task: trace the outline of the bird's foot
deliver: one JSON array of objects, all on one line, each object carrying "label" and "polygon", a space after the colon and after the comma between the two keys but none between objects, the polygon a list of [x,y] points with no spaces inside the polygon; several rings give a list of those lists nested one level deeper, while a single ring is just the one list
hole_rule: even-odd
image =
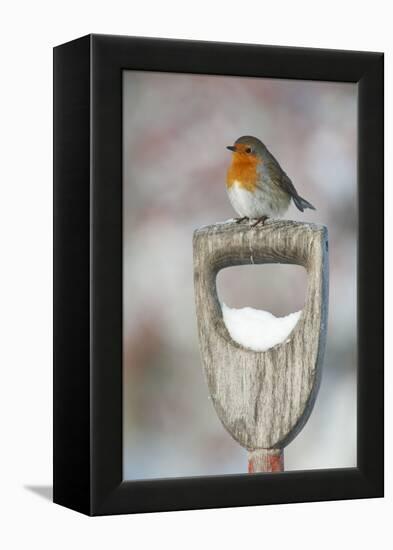
[{"label": "bird's foot", "polygon": [[248,220],[250,219],[246,216],[239,218],[236,219],[236,223],[238,224],[244,221],[244,220]]},{"label": "bird's foot", "polygon": [[269,217],[265,215],[260,217],[252,224],[252,228],[253,227],[257,226],[260,222],[263,226],[265,223],[265,222],[268,218]]}]

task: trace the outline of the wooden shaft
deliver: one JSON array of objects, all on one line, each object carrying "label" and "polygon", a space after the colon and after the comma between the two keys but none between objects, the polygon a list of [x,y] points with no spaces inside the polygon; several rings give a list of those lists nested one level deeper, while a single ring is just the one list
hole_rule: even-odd
[{"label": "wooden shaft", "polygon": [[249,452],[248,473],[269,472],[284,472],[284,456],[283,449],[257,449]]}]

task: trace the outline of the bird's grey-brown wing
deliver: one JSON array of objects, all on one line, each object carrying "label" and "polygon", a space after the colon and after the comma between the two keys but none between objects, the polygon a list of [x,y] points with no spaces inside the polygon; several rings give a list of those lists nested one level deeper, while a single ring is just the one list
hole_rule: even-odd
[{"label": "bird's grey-brown wing", "polygon": [[273,155],[266,148],[264,158],[265,169],[269,174],[272,182],[285,192],[289,194],[289,195],[294,198],[299,196],[292,182]]},{"label": "bird's grey-brown wing", "polygon": [[304,211],[304,208],[310,208],[316,210],[312,205],[298,194],[296,189],[289,177],[281,167],[275,158],[266,148],[264,162],[264,167],[265,173],[269,174],[269,178],[271,182],[284,192],[291,196],[296,206],[300,211]]}]

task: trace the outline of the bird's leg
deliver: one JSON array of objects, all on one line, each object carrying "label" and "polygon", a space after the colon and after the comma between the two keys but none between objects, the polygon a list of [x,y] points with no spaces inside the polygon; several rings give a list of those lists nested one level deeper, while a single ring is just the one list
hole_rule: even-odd
[{"label": "bird's leg", "polygon": [[236,219],[236,223],[238,224],[245,220],[249,220],[250,219],[246,216],[239,218]]},{"label": "bird's leg", "polygon": [[264,215],[264,216],[259,217],[253,225],[252,223],[252,227],[254,227],[260,223],[262,223],[262,225],[264,225],[266,220],[268,219],[268,216]]}]

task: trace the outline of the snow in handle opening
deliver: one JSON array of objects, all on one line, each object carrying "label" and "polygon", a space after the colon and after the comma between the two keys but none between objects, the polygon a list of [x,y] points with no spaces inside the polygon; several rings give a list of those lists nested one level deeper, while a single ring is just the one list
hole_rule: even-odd
[{"label": "snow in handle opening", "polygon": [[286,340],[300,318],[301,311],[295,312],[283,317],[276,317],[270,312],[249,307],[238,309],[229,308],[225,303],[222,303],[223,320],[232,339],[244,347],[256,351],[265,351]]}]

